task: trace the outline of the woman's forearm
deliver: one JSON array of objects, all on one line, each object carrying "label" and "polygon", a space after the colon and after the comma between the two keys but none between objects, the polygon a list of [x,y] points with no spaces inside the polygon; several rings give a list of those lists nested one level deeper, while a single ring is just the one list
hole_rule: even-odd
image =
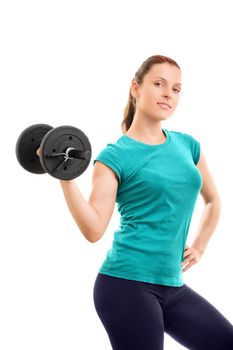
[{"label": "woman's forearm", "polygon": [[205,204],[203,212],[195,238],[192,244],[192,247],[199,249],[203,253],[206,248],[208,243],[218,223],[221,211],[221,204],[220,200],[216,199],[217,200]]},{"label": "woman's forearm", "polygon": [[94,208],[89,204],[83,196],[74,180],[59,180],[69,209],[72,215],[80,230],[88,241],[93,242],[97,241],[100,234],[99,230],[100,226],[100,219],[98,214]]}]

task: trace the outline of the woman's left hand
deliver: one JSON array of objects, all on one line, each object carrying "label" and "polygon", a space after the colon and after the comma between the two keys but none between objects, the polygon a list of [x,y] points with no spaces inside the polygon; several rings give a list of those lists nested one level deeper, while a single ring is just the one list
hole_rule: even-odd
[{"label": "woman's left hand", "polygon": [[186,245],[184,255],[183,255],[185,259],[181,264],[182,266],[186,265],[182,270],[182,272],[184,272],[190,268],[193,265],[199,262],[200,259],[203,253],[198,249],[193,247],[190,247]]}]

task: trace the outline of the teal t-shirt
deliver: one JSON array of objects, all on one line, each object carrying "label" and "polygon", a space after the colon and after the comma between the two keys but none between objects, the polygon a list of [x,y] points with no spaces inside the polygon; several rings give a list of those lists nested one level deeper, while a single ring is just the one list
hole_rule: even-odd
[{"label": "teal t-shirt", "polygon": [[107,253],[106,258],[99,270],[100,273],[127,279],[171,286],[183,286],[181,262],[184,260],[183,256],[190,224],[196,201],[202,185],[202,177],[196,165],[200,156],[200,142],[188,134],[176,131],[172,131],[162,128],[167,140],[163,143],[156,145],[147,144],[132,138],[124,134],[114,143],[109,143],[96,157],[92,165],[98,160],[112,169],[118,175],[118,187],[116,201],[120,215],[120,225],[115,231],[111,249]]}]

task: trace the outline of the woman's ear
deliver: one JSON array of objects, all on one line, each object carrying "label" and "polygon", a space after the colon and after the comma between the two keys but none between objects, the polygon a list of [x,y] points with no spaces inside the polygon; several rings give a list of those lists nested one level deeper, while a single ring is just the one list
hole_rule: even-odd
[{"label": "woman's ear", "polygon": [[136,99],[138,87],[138,83],[133,79],[131,83],[131,87],[130,89],[132,97]]}]

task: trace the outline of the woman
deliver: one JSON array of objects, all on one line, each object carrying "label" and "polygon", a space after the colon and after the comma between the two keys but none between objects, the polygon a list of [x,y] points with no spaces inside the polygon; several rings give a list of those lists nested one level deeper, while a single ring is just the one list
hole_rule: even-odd
[{"label": "woman", "polygon": [[[161,127],[161,122],[169,117],[174,112],[179,101],[181,86],[181,71],[177,63],[168,57],[157,55],[145,60],[136,73],[130,87],[129,98],[122,124],[123,135],[114,143],[109,144],[102,150],[94,161],[93,182],[92,192],[87,203],[73,181],[60,181],[68,206],[81,231],[90,242],[97,242],[105,232],[114,209],[115,202],[117,202],[121,220],[119,229],[115,231],[112,247],[99,270],[95,283],[93,293],[95,308],[108,336],[114,350],[163,350],[164,331],[188,349],[205,350],[233,350],[233,326],[218,310],[199,294],[183,283],[182,273],[199,261],[217,224],[221,208],[221,201],[200,146],[200,142],[188,134],[176,131],[170,131]],[[198,233],[192,245],[188,248],[186,241],[194,207],[200,192],[204,200],[205,206]]]}]

